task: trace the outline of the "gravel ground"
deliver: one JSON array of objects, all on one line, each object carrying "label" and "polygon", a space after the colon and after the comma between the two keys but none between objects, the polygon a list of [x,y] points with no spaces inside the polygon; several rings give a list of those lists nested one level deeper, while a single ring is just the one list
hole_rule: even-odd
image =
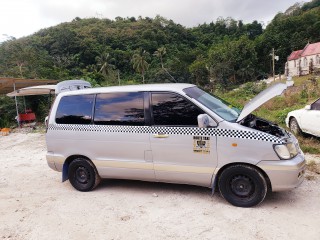
[{"label": "gravel ground", "polygon": [[44,133],[13,132],[8,136],[0,136],[0,239],[125,239],[300,239],[320,239],[320,175],[313,169],[320,169],[320,156],[306,155],[308,161],[314,160],[312,171],[307,171],[308,180],[304,181],[300,187],[292,191],[269,194],[262,204],[254,208],[247,209],[234,207],[229,204],[217,193],[212,197],[210,189],[192,186],[134,181],[116,180],[105,180],[92,192],[84,193],[74,190],[68,181],[61,183],[61,174],[50,169],[47,165],[45,158],[46,150]]}]

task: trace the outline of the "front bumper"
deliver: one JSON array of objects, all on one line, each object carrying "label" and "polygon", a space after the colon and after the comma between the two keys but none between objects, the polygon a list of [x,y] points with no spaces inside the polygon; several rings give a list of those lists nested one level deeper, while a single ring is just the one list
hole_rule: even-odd
[{"label": "front bumper", "polygon": [[267,174],[269,178],[271,183],[272,191],[280,191],[289,190],[297,187],[303,182],[306,166],[306,162],[303,153],[300,153],[294,158],[290,160],[268,161],[261,161],[256,165],[263,170]]}]

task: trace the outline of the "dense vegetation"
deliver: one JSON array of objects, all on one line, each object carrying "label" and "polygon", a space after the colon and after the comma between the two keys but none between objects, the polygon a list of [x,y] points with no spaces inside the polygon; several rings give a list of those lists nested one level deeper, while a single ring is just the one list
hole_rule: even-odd
[{"label": "dense vegetation", "polygon": [[109,85],[118,84],[120,78],[122,84],[133,83],[142,83],[144,77],[146,83],[155,82],[192,82],[205,86],[210,84],[216,87],[227,87],[254,80],[263,75],[271,74],[271,49],[275,47],[276,53],[281,58],[276,66],[276,72],[283,72],[286,58],[292,50],[300,49],[304,47],[308,41],[313,42],[320,41],[320,0],[316,0],[302,5],[296,4],[283,13],[278,13],[265,30],[260,22],[255,21],[247,24],[230,18],[223,19],[219,18],[216,22],[206,23],[193,28],[186,28],[160,16],[153,18],[124,18],[118,17],[114,20],[93,18],[87,19],[76,18],[71,22],[61,24],[57,26],[41,30],[30,36],[18,39],[12,39],[0,44],[0,76],[59,79],[59,80],[79,78],[90,79],[100,85]]},{"label": "dense vegetation", "polygon": [[[225,92],[243,83],[254,81],[271,73],[271,49],[275,48],[276,53],[280,58],[276,65],[276,73],[284,72],[284,64],[291,51],[303,48],[307,42],[315,42],[320,41],[320,0],[314,0],[303,5],[297,4],[290,7],[286,12],[277,14],[269,25],[264,29],[262,24],[257,21],[246,23],[229,18],[219,18],[215,22],[205,23],[193,28],[188,28],[160,16],[153,18],[124,18],[118,17],[114,20],[93,18],[85,19],[76,18],[72,21],[41,30],[32,35],[18,39],[13,38],[0,44],[0,77],[8,77],[41,78],[62,80],[71,79],[85,79],[89,81],[95,86],[100,86],[124,84],[166,82],[188,82],[197,84],[212,92],[216,91]],[[14,117],[14,103],[6,98],[0,96],[0,127],[8,124]],[[39,101],[28,98],[27,103],[34,104],[38,115],[44,115],[39,109],[46,109],[46,104],[44,100]]]}]

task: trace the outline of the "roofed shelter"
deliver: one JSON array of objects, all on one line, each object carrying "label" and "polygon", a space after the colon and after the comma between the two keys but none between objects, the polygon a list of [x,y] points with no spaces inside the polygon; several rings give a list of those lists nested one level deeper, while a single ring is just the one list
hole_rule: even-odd
[{"label": "roofed shelter", "polygon": [[39,86],[35,86],[23,88],[17,90],[6,94],[8,97],[23,96],[40,95],[55,94],[56,89],[56,85],[41,85]]},{"label": "roofed shelter", "polygon": [[16,78],[12,78],[0,77],[0,95],[9,93],[19,89],[29,87],[41,85],[55,84],[58,83],[58,80],[37,79],[28,79]]},{"label": "roofed shelter", "polygon": [[[9,93],[19,91],[19,89],[25,88],[42,85],[55,84],[59,81],[58,80],[54,80],[30,79],[12,78],[0,77],[0,95],[8,94]],[[17,95],[14,95],[15,99],[15,101],[17,116],[19,116],[18,106],[17,99],[16,100]],[[19,118],[16,120],[18,121],[18,125],[20,125]]]}]

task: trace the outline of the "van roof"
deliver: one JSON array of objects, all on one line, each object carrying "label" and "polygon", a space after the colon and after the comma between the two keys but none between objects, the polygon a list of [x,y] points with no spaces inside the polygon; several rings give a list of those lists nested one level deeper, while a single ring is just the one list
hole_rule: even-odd
[{"label": "van roof", "polygon": [[126,91],[126,92],[147,91],[170,91],[181,92],[181,91],[186,88],[192,87],[196,86],[192,84],[180,83],[169,83],[165,84],[154,84],[132,85],[120,86],[102,87],[96,88],[80,89],[82,90],[64,92],[58,95],[64,96],[71,95],[88,94],[97,93],[118,92],[122,92]]}]

